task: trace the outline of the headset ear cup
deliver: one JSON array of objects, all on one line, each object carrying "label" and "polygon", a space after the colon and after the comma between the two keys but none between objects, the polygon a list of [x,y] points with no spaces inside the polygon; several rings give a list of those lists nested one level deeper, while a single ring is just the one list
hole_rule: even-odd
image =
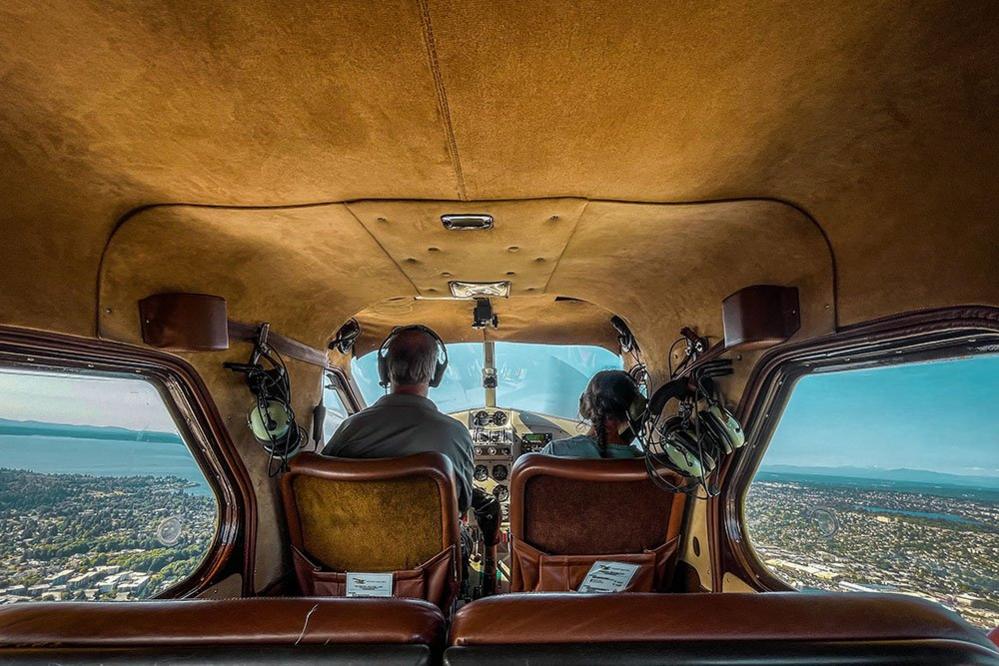
[{"label": "headset ear cup", "polygon": [[714,404],[707,411],[711,416],[712,421],[716,424],[717,430],[722,433],[731,451],[726,452],[730,452],[743,446],[745,442],[745,437],[741,425],[735,417],[726,409],[720,405]]},{"label": "headset ear cup", "polygon": [[382,354],[382,350],[378,349],[377,365],[377,369],[379,377],[379,385],[386,389],[389,385],[388,368],[387,358]]},{"label": "headset ear cup", "polygon": [[437,388],[442,381],[447,368],[447,361],[438,361],[435,367],[434,375],[428,385],[432,388]]},{"label": "headset ear cup", "polygon": [[664,439],[664,450],[671,461],[683,475],[695,478],[702,478],[705,473],[700,456],[698,454],[696,441],[693,440],[684,428],[680,427],[672,430]]},{"label": "headset ear cup", "polygon": [[710,437],[716,446],[718,455],[732,453],[734,449],[730,434],[718,418],[715,412],[711,409],[699,411],[699,416],[703,429]]},{"label": "headset ear cup", "polygon": [[296,424],[292,420],[285,404],[277,400],[269,400],[263,410],[259,404],[254,404],[248,414],[247,422],[253,435],[269,454],[281,457],[292,455],[297,451],[301,443],[301,434]]}]

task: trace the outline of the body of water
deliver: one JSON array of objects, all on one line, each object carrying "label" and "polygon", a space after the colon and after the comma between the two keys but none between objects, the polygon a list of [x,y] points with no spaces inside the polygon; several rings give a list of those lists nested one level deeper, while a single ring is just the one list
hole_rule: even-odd
[{"label": "body of water", "polygon": [[50,474],[76,474],[100,476],[169,476],[181,478],[197,484],[188,491],[200,495],[213,495],[202,472],[184,444],[180,443],[90,439],[66,437],[0,435],[0,467]]},{"label": "body of water", "polygon": [[999,503],[999,491],[994,488],[976,487],[965,485],[954,485],[938,483],[928,483],[827,475],[777,472],[761,470],[756,476],[756,480],[782,482],[794,482],[812,485],[820,485],[869,490],[882,490],[901,493],[909,493],[955,499],[963,499],[991,503]]}]

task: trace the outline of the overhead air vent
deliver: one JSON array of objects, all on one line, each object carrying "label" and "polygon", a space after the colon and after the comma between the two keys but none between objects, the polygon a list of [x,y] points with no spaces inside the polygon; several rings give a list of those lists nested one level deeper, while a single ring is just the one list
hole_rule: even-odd
[{"label": "overhead air vent", "polygon": [[457,298],[509,297],[511,285],[510,281],[490,282],[473,282],[451,281],[449,285],[452,295]]},{"label": "overhead air vent", "polygon": [[447,214],[441,216],[441,220],[444,227],[449,230],[484,230],[491,229],[494,223],[493,216],[486,214]]}]

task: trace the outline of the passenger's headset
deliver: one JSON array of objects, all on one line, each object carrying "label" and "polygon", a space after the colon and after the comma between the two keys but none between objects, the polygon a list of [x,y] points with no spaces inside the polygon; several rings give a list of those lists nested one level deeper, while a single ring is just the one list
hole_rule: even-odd
[{"label": "passenger's headset", "polygon": [[436,363],[434,372],[429,383],[430,388],[435,388],[439,386],[443,378],[448,365],[448,357],[446,345],[437,333],[425,325],[408,325],[394,328],[382,342],[377,353],[377,366],[380,386],[387,388],[391,381],[389,373],[387,353],[389,345],[396,336],[407,331],[420,331],[432,337],[438,350]]},{"label": "passenger's headset", "polygon": [[642,431],[643,422],[647,411],[648,401],[641,391],[640,383],[630,371],[628,374],[634,385],[635,391],[635,396],[629,405],[626,412],[627,422],[621,426],[618,434],[626,444],[630,444]]}]

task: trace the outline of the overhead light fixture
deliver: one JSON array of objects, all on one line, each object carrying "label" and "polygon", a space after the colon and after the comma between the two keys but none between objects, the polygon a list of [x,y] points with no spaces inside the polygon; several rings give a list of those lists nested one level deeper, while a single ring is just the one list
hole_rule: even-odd
[{"label": "overhead light fixture", "polygon": [[509,297],[511,286],[510,281],[485,282],[449,281],[449,285],[452,295],[457,298]]},{"label": "overhead light fixture", "polygon": [[446,230],[484,230],[491,229],[494,223],[493,216],[486,214],[446,214],[441,216],[441,221]]}]

